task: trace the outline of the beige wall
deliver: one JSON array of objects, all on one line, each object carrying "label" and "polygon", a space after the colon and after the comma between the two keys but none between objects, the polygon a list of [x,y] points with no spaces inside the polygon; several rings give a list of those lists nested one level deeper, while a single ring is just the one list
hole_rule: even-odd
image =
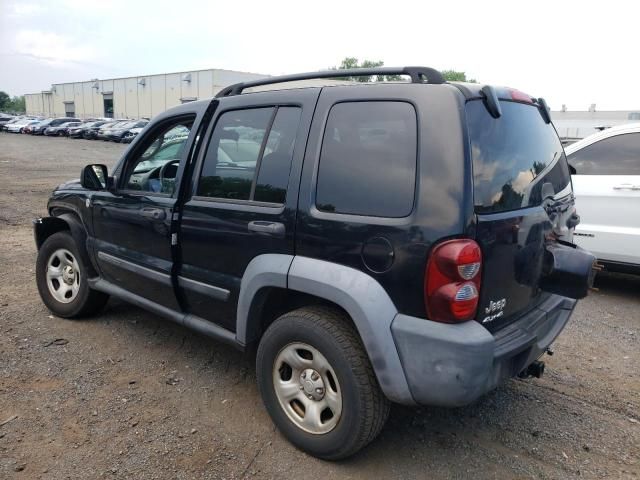
[{"label": "beige wall", "polygon": [[44,93],[30,94],[25,94],[25,105],[27,114],[33,115],[44,116],[52,116],[52,95],[48,93]]},{"label": "beige wall", "polygon": [[[196,71],[101,80],[96,80],[52,85],[50,93],[45,92],[25,95],[26,108],[27,114],[60,117],[65,115],[65,102],[73,102],[75,114],[78,118],[104,117],[104,94],[113,94],[114,118],[131,118],[152,117],[174,106],[181,104],[183,100],[211,98],[224,87],[237,82],[254,80],[267,77],[263,75],[223,70],[201,70]],[[320,85],[334,82],[324,80],[316,81],[294,82],[285,86],[289,88]],[[191,81],[184,81],[187,74],[191,76]],[[266,89],[273,87],[262,87]]]},{"label": "beige wall", "polygon": [[167,109],[165,94],[165,89],[166,79],[164,75],[160,76],[151,76],[147,78],[147,84],[146,88],[150,89],[151,105],[151,116],[155,116]]},{"label": "beige wall", "polygon": [[[113,93],[114,118],[130,118],[153,117],[169,108],[181,104],[183,100],[211,98],[224,87],[234,83],[265,78],[266,75],[215,69],[195,71],[90,81],[52,85],[50,95],[41,93],[25,95],[27,113],[59,117],[65,115],[65,102],[73,102],[76,116],[81,118],[104,117],[104,93]],[[326,84],[327,81],[316,82],[312,81],[287,85],[291,87]],[[185,81],[185,75],[190,75],[190,81]],[[143,78],[145,85],[139,84]]]}]

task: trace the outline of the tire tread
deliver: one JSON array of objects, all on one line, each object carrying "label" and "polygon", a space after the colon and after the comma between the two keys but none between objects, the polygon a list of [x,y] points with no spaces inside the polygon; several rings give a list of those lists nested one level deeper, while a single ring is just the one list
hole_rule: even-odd
[{"label": "tire tread", "polygon": [[[87,280],[87,271],[86,267],[82,262],[82,258],[78,251],[79,248],[68,230],[62,230],[51,235],[44,241],[39,250],[36,262],[36,280],[40,294],[46,306],[55,314],[61,317],[68,318],[80,318],[90,316],[101,310],[109,299],[108,295],[102,292],[92,289],[86,284]],[[47,261],[48,252],[53,244],[59,244],[60,246],[68,249],[73,253],[81,268],[81,273],[84,278],[85,285],[79,294],[85,297],[75,309],[69,309],[64,306],[60,307],[58,302],[50,296],[45,281],[41,276],[40,270]]]},{"label": "tire tread", "polygon": [[321,334],[330,336],[345,354],[350,367],[357,381],[357,389],[361,392],[359,396],[361,403],[360,409],[363,413],[357,435],[352,441],[350,445],[346,445],[334,455],[322,457],[331,460],[341,459],[352,455],[374,440],[379,434],[387,420],[390,408],[390,403],[381,390],[369,359],[361,340],[350,319],[341,311],[330,306],[320,305],[301,307],[285,314],[273,323],[271,327],[286,327],[287,320],[301,321],[308,327],[318,330]]}]

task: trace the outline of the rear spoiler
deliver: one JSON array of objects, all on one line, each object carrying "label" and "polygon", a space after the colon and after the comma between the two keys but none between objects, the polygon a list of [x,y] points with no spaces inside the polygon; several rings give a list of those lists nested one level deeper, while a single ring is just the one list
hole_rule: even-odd
[{"label": "rear spoiler", "polygon": [[551,123],[550,110],[544,98],[536,98],[518,90],[502,87],[496,87],[489,85],[480,86],[480,85],[465,83],[449,82],[461,91],[467,100],[476,99],[482,99],[485,106],[490,115],[496,119],[502,117],[502,111],[499,100],[504,100],[513,101],[530,104],[537,107],[545,123],[547,124]]}]

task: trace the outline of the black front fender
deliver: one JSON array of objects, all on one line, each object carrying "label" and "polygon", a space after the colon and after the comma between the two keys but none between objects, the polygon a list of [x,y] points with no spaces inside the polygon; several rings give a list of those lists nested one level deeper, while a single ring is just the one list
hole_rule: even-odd
[{"label": "black front fender", "polygon": [[93,263],[89,256],[87,248],[87,233],[86,229],[77,216],[72,213],[65,213],[58,216],[39,218],[34,221],[34,236],[36,245],[38,250],[46,240],[50,236],[61,231],[69,231],[77,246],[82,260],[88,271],[90,277],[94,277],[98,275]]},{"label": "black front fender", "polygon": [[34,229],[34,238],[38,251],[46,239],[57,232],[66,230],[69,231],[70,227],[66,221],[59,217],[46,217],[42,218],[38,218],[33,221]]}]

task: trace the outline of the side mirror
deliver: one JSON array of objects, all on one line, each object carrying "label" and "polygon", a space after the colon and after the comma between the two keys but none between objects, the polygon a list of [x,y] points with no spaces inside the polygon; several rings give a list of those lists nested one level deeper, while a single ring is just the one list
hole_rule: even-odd
[{"label": "side mirror", "polygon": [[106,166],[102,164],[93,164],[83,167],[80,178],[82,187],[91,190],[106,190],[110,185],[110,179],[108,176],[108,171]]},{"label": "side mirror", "polygon": [[569,164],[569,170],[571,175],[573,175],[577,174],[577,171],[575,167]]}]

